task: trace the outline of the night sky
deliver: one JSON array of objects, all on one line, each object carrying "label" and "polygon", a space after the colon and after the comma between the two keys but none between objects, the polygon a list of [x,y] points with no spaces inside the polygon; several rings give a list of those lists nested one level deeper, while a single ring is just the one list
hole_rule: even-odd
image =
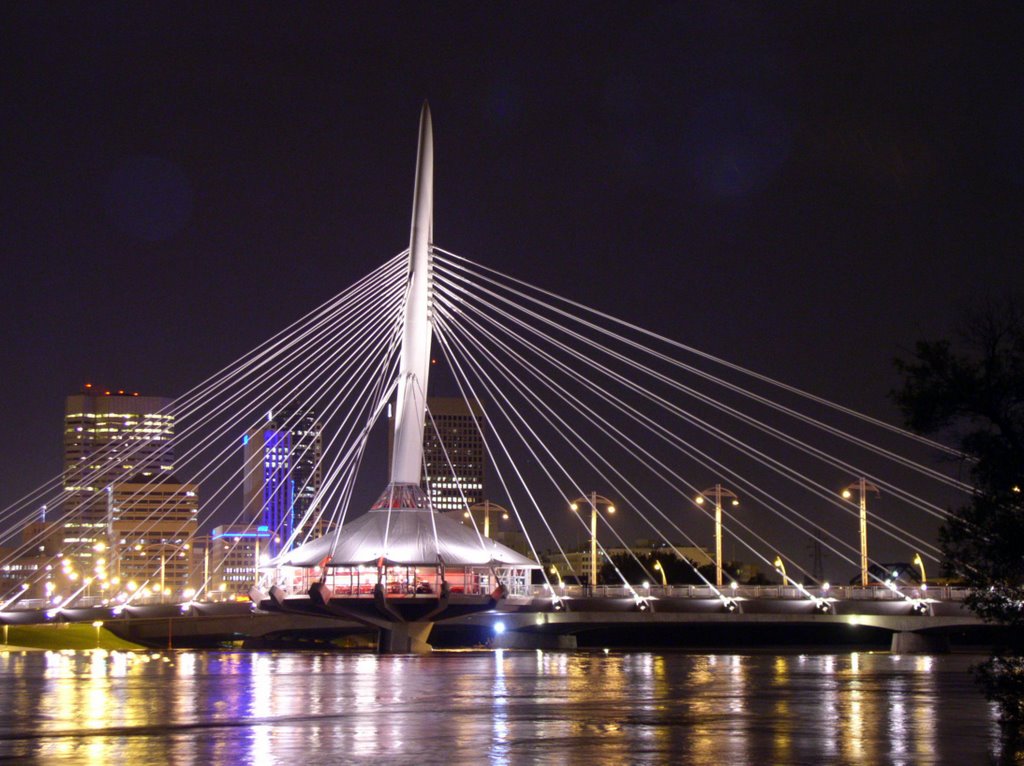
[{"label": "night sky", "polygon": [[407,246],[418,112],[425,97],[433,110],[436,154],[434,239],[440,246],[888,421],[899,419],[886,394],[898,381],[891,360],[921,337],[946,335],[964,308],[1022,285],[1019,246],[1024,230],[1024,10],[1012,3],[632,3],[90,4],[6,3],[0,11],[0,178],[0,307],[5,334],[0,445],[0,500],[4,506],[60,471],[63,398],[85,382],[175,397]]}]

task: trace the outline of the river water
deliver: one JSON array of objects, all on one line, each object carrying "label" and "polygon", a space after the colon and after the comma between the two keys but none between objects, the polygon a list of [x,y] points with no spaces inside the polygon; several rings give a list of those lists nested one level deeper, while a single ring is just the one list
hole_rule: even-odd
[{"label": "river water", "polygon": [[284,652],[56,653],[0,653],[0,758],[18,764],[201,764],[208,766],[326,764],[694,764],[698,766],[782,764],[985,764],[1001,759],[995,714],[976,689],[966,670],[980,656],[940,655],[748,653],[720,654],[669,652],[478,652],[439,652],[426,657]]}]

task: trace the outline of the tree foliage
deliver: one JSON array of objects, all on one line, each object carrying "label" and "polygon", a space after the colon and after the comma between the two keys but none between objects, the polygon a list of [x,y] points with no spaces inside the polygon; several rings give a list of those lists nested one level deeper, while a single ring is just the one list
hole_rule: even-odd
[{"label": "tree foliage", "polygon": [[[699,567],[699,575],[695,563],[677,558],[670,550],[663,555],[649,554],[639,554],[635,557],[629,554],[616,554],[599,569],[599,583],[610,585],[621,585],[624,577],[632,586],[646,581],[653,585],[660,585],[662,581],[660,573],[653,565],[658,561],[664,569],[666,580],[669,585],[701,585],[715,580],[715,568],[713,564]],[[737,573],[737,566],[728,562],[723,568],[729,578],[734,578]]]},{"label": "tree foliage", "polygon": [[[911,429],[952,441],[961,451],[974,491],[968,503],[952,512],[939,534],[947,571],[963,579],[973,588],[967,605],[984,620],[1017,629],[1024,627],[1024,428],[1024,311],[1018,298],[1008,298],[967,315],[955,341],[919,341],[910,359],[896,361],[905,382],[893,395]],[[1019,630],[1012,630],[1011,645],[999,648],[994,656],[977,670],[989,698],[999,703],[1005,722],[1024,725],[1024,644]]]}]

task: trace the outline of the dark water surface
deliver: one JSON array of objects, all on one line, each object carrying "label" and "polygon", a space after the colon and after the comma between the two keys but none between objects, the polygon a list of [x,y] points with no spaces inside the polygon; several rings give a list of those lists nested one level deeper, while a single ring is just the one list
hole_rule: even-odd
[{"label": "dark water surface", "polygon": [[356,654],[184,652],[150,655],[126,653],[0,653],[0,757],[14,763],[267,765],[272,764],[642,764],[955,764],[963,766],[993,762],[1000,754],[994,712],[975,688],[966,670],[979,656],[898,656],[885,653],[823,654],[707,654],[664,652],[505,652],[439,653],[425,657]]}]

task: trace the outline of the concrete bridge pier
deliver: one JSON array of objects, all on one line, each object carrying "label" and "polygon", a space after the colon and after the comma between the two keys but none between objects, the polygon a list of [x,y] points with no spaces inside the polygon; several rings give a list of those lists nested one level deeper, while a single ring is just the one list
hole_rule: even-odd
[{"label": "concrete bridge pier", "polygon": [[907,631],[893,633],[891,643],[891,651],[898,654],[915,653],[948,653],[950,649],[950,642],[948,636],[940,634],[935,634]]},{"label": "concrete bridge pier", "polygon": [[432,652],[432,646],[427,642],[434,625],[432,622],[392,622],[380,628],[378,636],[378,654],[428,654]]}]

